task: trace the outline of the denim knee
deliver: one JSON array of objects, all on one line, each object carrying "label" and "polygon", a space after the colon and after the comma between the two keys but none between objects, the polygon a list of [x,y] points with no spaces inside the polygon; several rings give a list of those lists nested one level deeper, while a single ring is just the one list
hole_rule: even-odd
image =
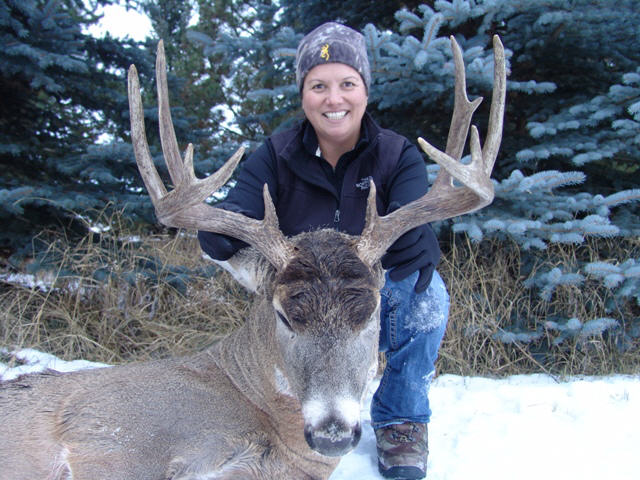
[{"label": "denim knee", "polygon": [[424,292],[415,293],[414,286],[418,276],[418,272],[399,282],[392,281],[387,274],[385,284],[381,292],[381,326],[380,351],[396,350],[406,341],[420,334],[425,334],[446,328],[449,310],[449,296],[445,284],[436,270],[430,284]]}]

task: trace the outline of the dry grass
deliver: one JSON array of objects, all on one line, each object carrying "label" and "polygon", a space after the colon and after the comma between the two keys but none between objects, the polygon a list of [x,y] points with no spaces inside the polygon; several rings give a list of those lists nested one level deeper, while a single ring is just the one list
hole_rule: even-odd
[{"label": "dry grass", "polygon": [[[246,294],[228,275],[222,272],[212,277],[197,272],[191,275],[186,291],[182,293],[172,285],[172,265],[182,265],[196,269],[204,263],[196,239],[186,236],[160,236],[146,237],[140,242],[120,242],[105,236],[98,243],[89,235],[84,241],[71,247],[52,243],[50,254],[61,258],[60,268],[48,276],[54,287],[46,290],[3,284],[0,291],[0,345],[35,347],[66,359],[81,358],[110,363],[183,354],[204,348],[239,325],[247,307]],[[95,272],[107,267],[114,273],[106,280],[96,279]],[[150,274],[156,278],[148,279],[149,269],[144,272],[140,265],[147,265],[154,259]],[[72,264],[75,271],[71,276],[64,270]]]},{"label": "dry grass", "polygon": [[541,329],[548,318],[578,318],[583,321],[604,316],[625,320],[638,317],[638,308],[631,303],[618,305],[616,311],[607,312],[606,303],[612,299],[610,293],[598,282],[588,281],[579,286],[558,286],[550,301],[543,301],[534,290],[526,288],[522,282],[538,269],[547,271],[556,266],[579,265],[581,261],[603,260],[602,253],[615,256],[638,247],[637,242],[625,242],[618,244],[607,242],[589,243],[582,246],[555,246],[543,254],[523,273],[521,252],[516,244],[486,242],[475,244],[459,238],[454,240],[439,269],[450,291],[452,304],[448,329],[441,349],[439,365],[440,371],[469,375],[502,375],[535,372],[551,373],[555,375],[633,373],[640,371],[640,343],[636,341],[634,347],[623,353],[617,349],[615,335],[598,335],[585,342],[570,340],[554,345],[554,334],[549,330],[542,339],[534,342],[506,344],[493,337],[502,329],[515,324],[526,330]]},{"label": "dry grass", "polygon": [[[0,346],[37,348],[67,359],[81,358],[109,363],[115,363],[184,354],[204,348],[238,326],[248,311],[249,295],[225,273],[207,271],[196,239],[192,236],[145,236],[138,242],[120,241],[115,233],[111,236],[89,236],[72,246],[62,238],[50,243],[49,256],[55,260],[56,270],[48,273],[55,287],[47,289],[17,287],[8,283],[0,283]],[[439,270],[450,290],[452,305],[448,330],[440,354],[439,371],[468,375],[502,375],[545,371],[555,374],[592,374],[640,372],[640,348],[638,344],[623,354],[617,350],[611,337],[596,337],[585,343],[565,342],[557,346],[551,344],[551,335],[533,343],[504,344],[493,337],[500,329],[517,322],[524,328],[534,328],[553,315],[588,319],[605,314],[606,292],[596,283],[558,289],[550,302],[544,302],[522,284],[532,269],[553,267],[543,258],[523,273],[521,254],[516,245],[486,242],[476,245],[457,237],[444,257]],[[638,245],[600,244],[581,247],[557,248],[548,257],[564,263],[597,258],[601,253],[618,248],[638,248]],[[638,308],[622,304],[616,318],[638,318]],[[175,283],[175,267],[179,265],[190,270],[188,284]],[[126,227],[120,226],[119,238],[123,238]],[[113,274],[105,278],[107,269]]]}]

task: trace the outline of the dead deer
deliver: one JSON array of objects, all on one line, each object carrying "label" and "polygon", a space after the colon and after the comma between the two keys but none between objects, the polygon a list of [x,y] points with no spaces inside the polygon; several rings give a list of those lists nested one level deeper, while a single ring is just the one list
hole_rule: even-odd
[{"label": "dead deer", "polygon": [[471,131],[471,164],[464,165],[460,161],[472,116],[481,99],[468,102],[461,50],[451,38],[456,68],[455,107],[445,154],[419,138],[423,150],[442,167],[432,189],[423,197],[383,217],[376,212],[375,185],[371,183],[364,231],[355,237],[330,229],[304,233],[288,239],[281,233],[268,189],[264,189],[265,217],[261,221],[210,206],[204,200],[225,183],[243,154],[239,150],[215,175],[198,180],[193,173],[193,148],[190,144],[182,161],[170,116],[163,45],[159,44],[156,64],[162,149],[175,188],[168,193],[154,166],[147,144],[138,77],[134,65],[129,70],[129,93],[133,144],[138,165],[160,221],[170,226],[213,231],[233,236],[251,244],[223,264],[246,286],[255,292],[252,310],[243,327],[202,352],[184,358],[159,360],[67,374],[48,373],[28,375],[0,387],[0,479],[98,480],[219,479],[327,479],[340,457],[357,444],[361,431],[359,412],[367,383],[376,370],[379,329],[379,291],[384,281],[379,259],[396,239],[415,226],[479,209],[493,201],[493,186],[490,177],[501,139],[506,80],[503,49],[500,40],[494,36],[495,74],[487,141],[481,149],[476,127]]}]

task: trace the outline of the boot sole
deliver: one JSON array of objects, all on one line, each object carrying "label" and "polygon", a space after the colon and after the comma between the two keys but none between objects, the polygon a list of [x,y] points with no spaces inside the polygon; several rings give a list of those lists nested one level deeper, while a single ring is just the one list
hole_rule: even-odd
[{"label": "boot sole", "polygon": [[417,467],[407,466],[401,466],[393,467],[385,469],[379,461],[378,466],[380,474],[385,478],[397,480],[417,480],[426,478],[426,473]]}]

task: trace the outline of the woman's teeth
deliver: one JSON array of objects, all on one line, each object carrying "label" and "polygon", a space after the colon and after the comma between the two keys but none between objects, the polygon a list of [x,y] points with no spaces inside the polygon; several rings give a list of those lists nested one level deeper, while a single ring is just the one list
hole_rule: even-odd
[{"label": "woman's teeth", "polygon": [[340,112],[326,112],[324,115],[328,118],[332,120],[338,120],[344,117],[347,113],[346,111],[342,111]]}]

